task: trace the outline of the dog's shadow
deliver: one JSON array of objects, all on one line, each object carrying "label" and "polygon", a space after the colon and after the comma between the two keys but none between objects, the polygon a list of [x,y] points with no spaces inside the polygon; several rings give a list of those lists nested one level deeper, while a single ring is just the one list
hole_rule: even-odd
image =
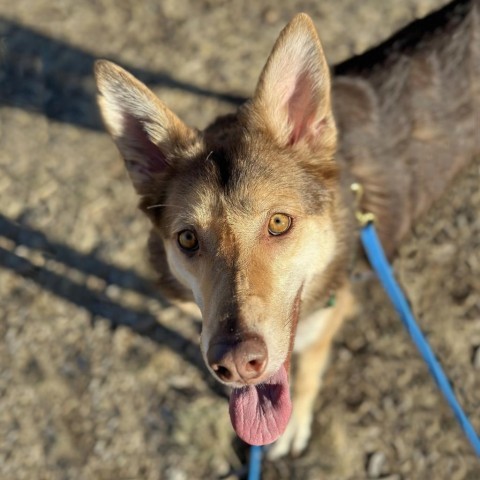
[{"label": "dog's shadow", "polygon": [[[138,310],[121,304],[113,300],[105,293],[110,285],[133,292],[158,302],[163,308],[170,305],[161,297],[150,281],[132,270],[122,268],[105,262],[92,253],[87,254],[81,253],[66,245],[49,239],[44,233],[0,214],[0,237],[4,237],[14,244],[13,248],[0,248],[0,266],[34,282],[46,290],[89,312],[93,323],[97,317],[109,321],[112,330],[120,326],[128,327],[133,331],[171,349],[200,371],[205,382],[215,395],[226,396],[224,389],[209,373],[202,359],[199,346],[172,328],[159,323],[156,317],[147,310]],[[91,288],[85,283],[77,282],[66,276],[34,263],[24,256],[16,253],[20,245],[41,254],[45,259],[52,259],[71,269],[77,270],[83,274],[99,278],[104,286],[101,290]]]},{"label": "dog's shadow", "polygon": [[[95,100],[95,88],[93,78],[93,66],[96,56],[79,48],[35,31],[8,19],[0,17],[0,105],[11,106],[44,115],[48,118],[95,130],[103,130]],[[119,62],[135,76],[151,87],[160,86],[170,89],[181,90],[199,96],[216,99],[237,105],[246,101],[242,96],[216,91],[176,79],[166,71],[150,71]]]}]

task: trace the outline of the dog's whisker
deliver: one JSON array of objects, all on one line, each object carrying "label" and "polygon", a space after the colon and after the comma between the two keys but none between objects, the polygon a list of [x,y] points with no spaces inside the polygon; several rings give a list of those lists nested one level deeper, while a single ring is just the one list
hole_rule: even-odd
[{"label": "dog's whisker", "polygon": [[178,205],[166,204],[153,204],[155,205],[146,206],[147,210],[157,208],[163,207],[167,207],[183,209],[185,208]]},{"label": "dog's whisker", "polygon": [[283,328],[287,328],[287,327],[291,326],[292,322],[292,318],[288,318],[286,322],[284,323]]}]

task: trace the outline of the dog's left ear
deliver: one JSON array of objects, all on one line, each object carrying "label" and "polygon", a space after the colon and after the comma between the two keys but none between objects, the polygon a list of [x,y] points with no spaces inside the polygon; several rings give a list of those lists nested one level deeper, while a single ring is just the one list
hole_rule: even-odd
[{"label": "dog's left ear", "polygon": [[98,90],[97,100],[106,126],[124,159],[127,170],[137,193],[144,196],[158,192],[162,185],[162,180],[167,170],[175,169],[181,157],[186,157],[193,152],[198,145],[198,135],[194,130],[188,127],[170,110],[142,83],[122,68],[108,61],[100,60],[95,63],[95,73]]},{"label": "dog's left ear", "polygon": [[321,44],[312,21],[307,14],[298,14],[284,29],[277,40],[260,77],[252,102],[253,110],[260,122],[268,128],[280,145],[284,146],[305,143],[314,148],[329,146],[335,148],[336,142],[336,129],[331,109],[330,86],[330,73]]}]

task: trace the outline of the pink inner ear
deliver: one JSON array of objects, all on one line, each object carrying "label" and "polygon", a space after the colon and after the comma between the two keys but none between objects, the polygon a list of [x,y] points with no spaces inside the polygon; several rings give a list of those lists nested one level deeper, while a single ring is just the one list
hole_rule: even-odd
[{"label": "pink inner ear", "polygon": [[146,132],[142,120],[130,114],[125,114],[123,127],[122,141],[133,154],[133,158],[127,159],[132,167],[133,165],[137,172],[145,174],[162,172],[166,167],[167,163],[166,157],[156,144],[154,144]]},{"label": "pink inner ear", "polygon": [[313,81],[309,72],[302,72],[295,80],[295,84],[293,92],[287,102],[288,116],[289,121],[292,127],[289,144],[293,145],[302,139],[307,137],[316,130],[314,124],[319,106],[317,95],[315,95],[315,86]]}]

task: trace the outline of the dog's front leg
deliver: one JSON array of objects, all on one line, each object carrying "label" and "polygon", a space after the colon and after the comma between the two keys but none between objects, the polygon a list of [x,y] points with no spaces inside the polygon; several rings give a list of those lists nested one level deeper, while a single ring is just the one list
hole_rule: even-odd
[{"label": "dog's front leg", "polygon": [[[288,426],[283,436],[268,450],[268,458],[274,459],[285,455],[290,452],[294,455],[300,454],[307,446],[311,433],[311,426],[313,418],[314,404],[322,383],[322,376],[327,364],[333,338],[346,317],[352,314],[353,308],[353,298],[347,285],[337,293],[336,306],[320,310],[303,320],[303,325],[299,325],[299,336],[295,344],[296,366],[292,392],[293,402],[293,412]],[[309,337],[315,339],[307,344],[303,339]],[[316,328],[310,328],[311,323],[316,323]],[[314,337],[315,331],[319,333]]]}]

